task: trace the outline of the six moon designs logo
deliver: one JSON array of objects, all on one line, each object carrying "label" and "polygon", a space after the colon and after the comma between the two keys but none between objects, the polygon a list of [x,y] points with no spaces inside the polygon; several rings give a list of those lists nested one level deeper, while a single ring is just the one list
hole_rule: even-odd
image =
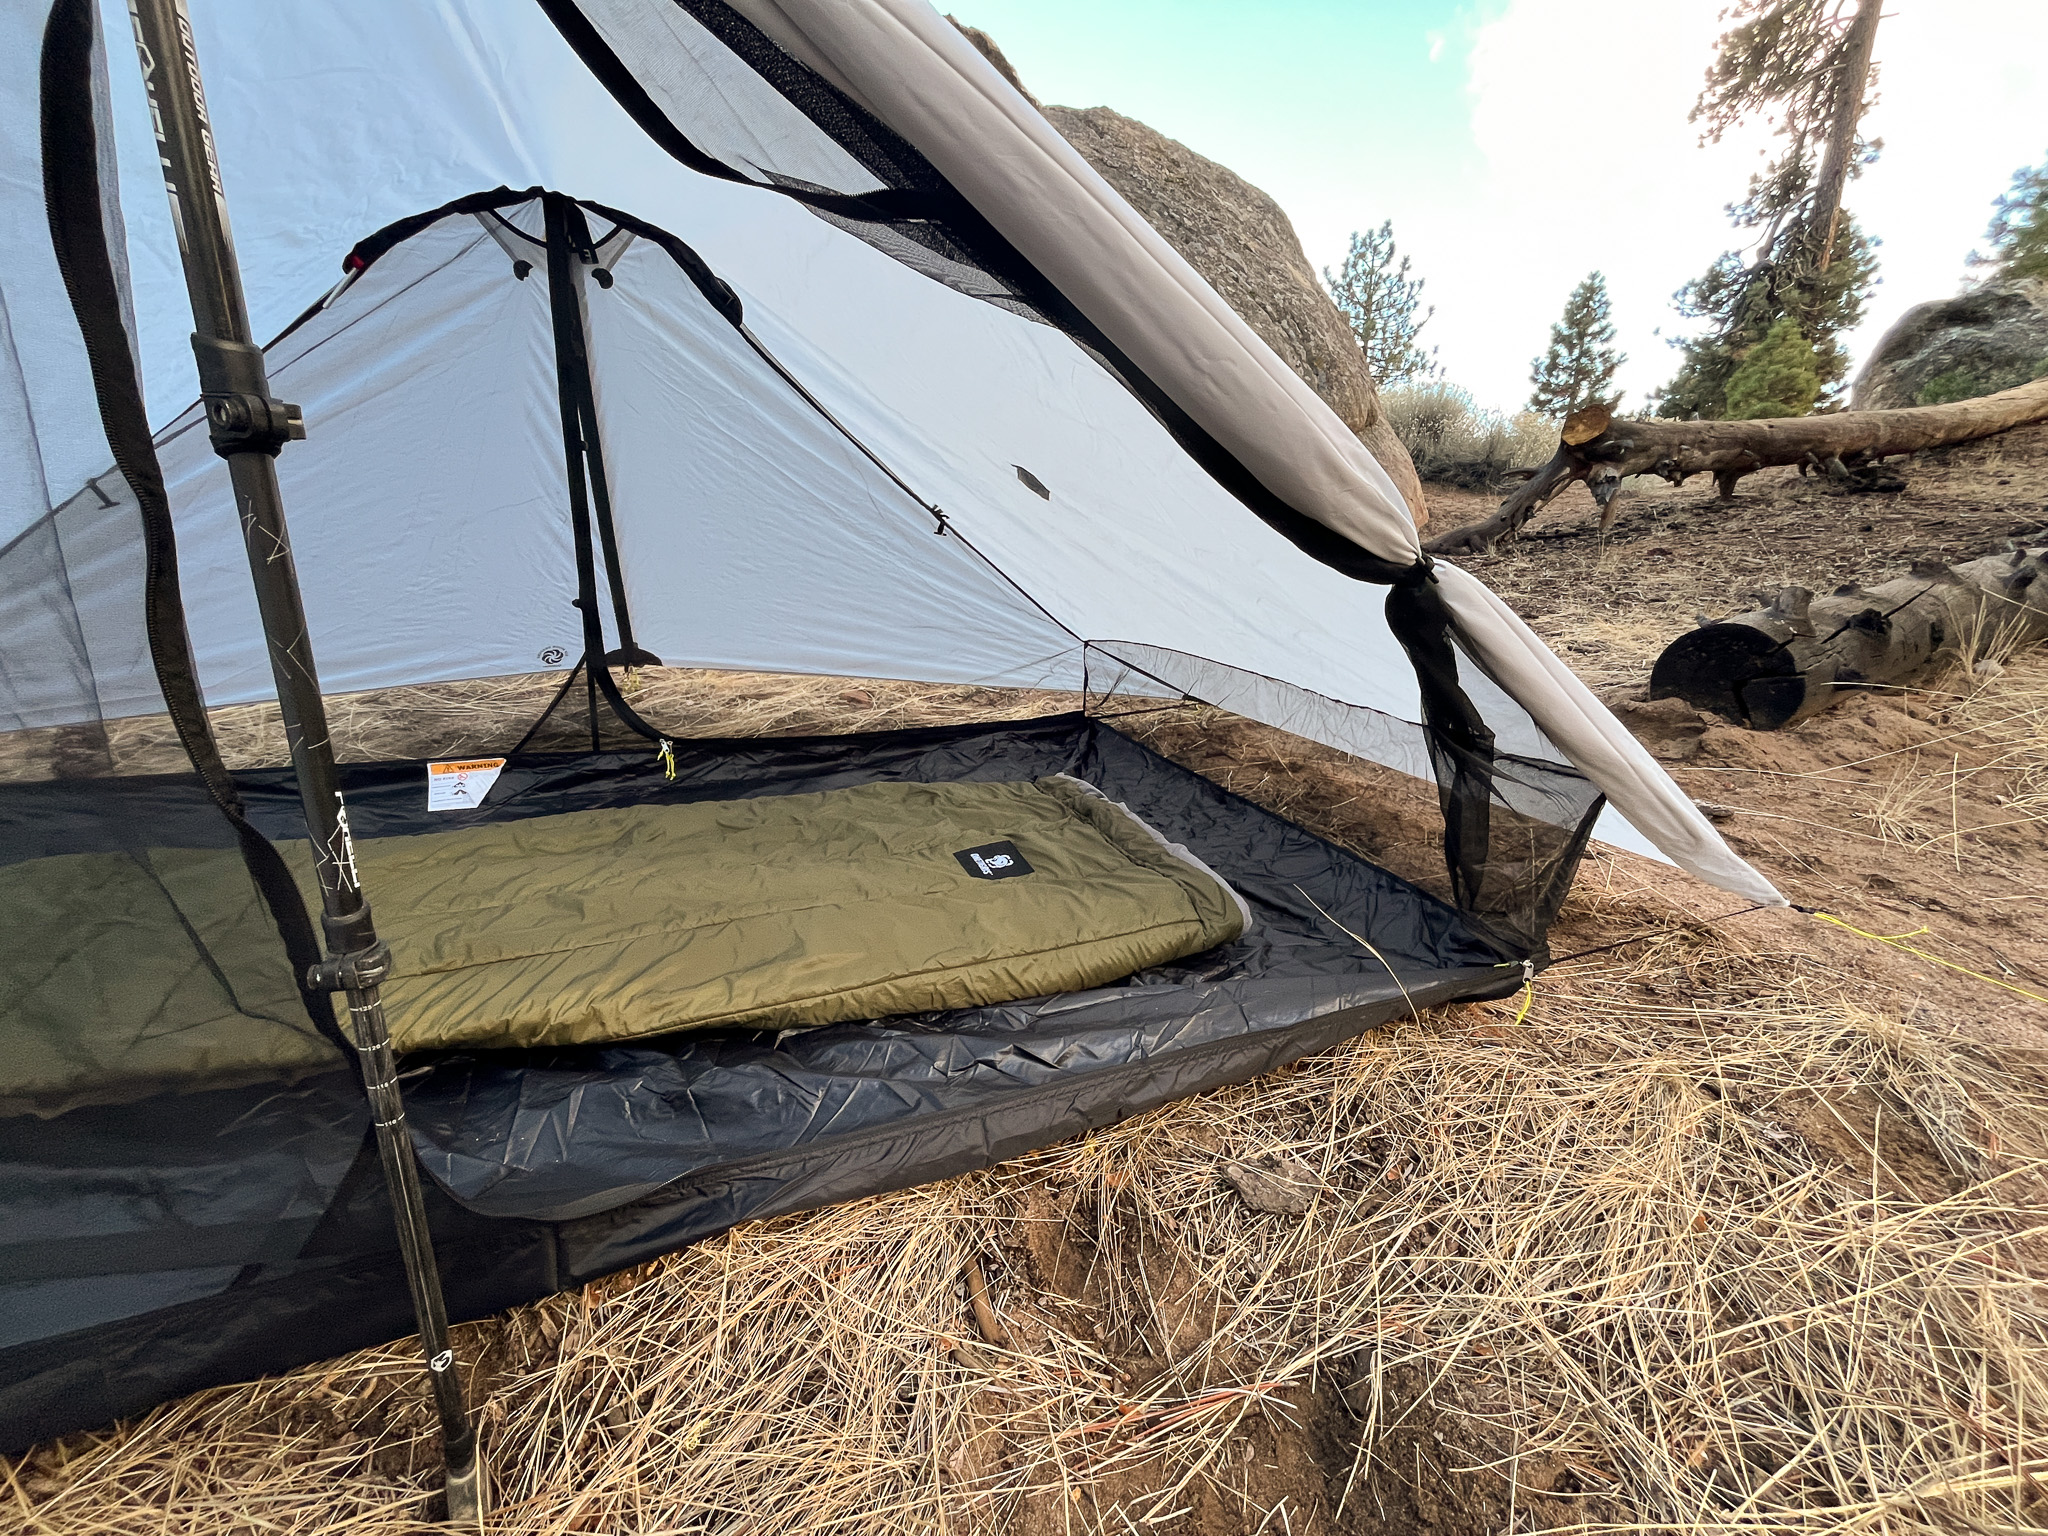
[{"label": "six moon designs logo", "polygon": [[551,667],[560,665],[566,659],[566,652],[562,647],[550,646],[540,652],[538,658],[542,664]]},{"label": "six moon designs logo", "polygon": [[1012,842],[1006,840],[956,852],[955,857],[970,876],[982,879],[1014,878],[1032,873],[1032,868]]}]

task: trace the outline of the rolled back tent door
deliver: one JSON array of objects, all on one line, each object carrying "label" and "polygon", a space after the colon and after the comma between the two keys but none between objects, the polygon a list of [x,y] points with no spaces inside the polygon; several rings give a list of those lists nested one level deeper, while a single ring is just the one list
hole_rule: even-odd
[{"label": "rolled back tent door", "polygon": [[[376,0],[279,25],[264,7],[221,0],[196,16],[227,183],[276,393],[303,406],[310,435],[279,459],[314,646],[333,694],[546,672],[621,696],[628,646],[665,664],[1194,696],[1440,783],[1456,909],[1219,791],[1081,717],[803,742],[671,743],[670,768],[604,699],[601,750],[515,756],[480,819],[802,792],[882,780],[1082,776],[1191,846],[1245,896],[1256,921],[1241,942],[1133,988],[766,1040],[739,1034],[538,1057],[496,1051],[410,1061],[409,1108],[452,1315],[478,1317],[760,1216],[951,1173],[1288,1060],[1415,1007],[1519,986],[1606,792],[1667,856],[1733,890],[1775,899],[1567,672],[1470,577],[1421,566],[1403,513],[1364,451],[935,13],[908,6],[416,5]],[[134,99],[96,52],[90,62],[111,304],[131,339],[127,360],[87,357],[31,177],[0,184],[0,444],[0,897],[11,922],[0,1045],[18,1069],[0,1098],[0,1441],[10,1445],[131,1413],[179,1393],[406,1333],[411,1317],[360,1095],[323,1000],[300,992],[307,913],[257,867],[305,829],[261,715],[274,692],[225,472],[189,399],[188,325],[164,292],[169,227],[137,196],[124,231],[111,147],[160,205]],[[421,760],[344,767],[358,838],[430,833]],[[11,144],[40,143],[45,7],[6,11],[0,101]],[[110,442],[100,412],[124,370],[168,406],[152,441]],[[477,744],[454,715],[427,756],[466,756]]]},{"label": "rolled back tent door", "polygon": [[1456,651],[1511,701],[1502,729],[1583,772],[1663,854],[1700,877],[1769,904],[1783,898],[1740,859],[1630,735],[1481,582],[1424,558],[1399,494],[1354,435],[943,16],[917,0],[538,0],[572,47],[654,142],[691,169],[778,191],[931,278],[1068,332],[1143,401],[1189,455],[1263,520],[1315,560],[1360,580],[1390,584],[1389,619],[1419,678],[1430,751],[1445,799],[1453,880],[1469,900],[1499,888],[1527,845],[1488,864],[1485,829],[1493,803],[1518,818],[1553,796],[1522,784],[1532,771],[1493,763],[1495,734],[1472,704],[1484,685],[1459,690]]}]

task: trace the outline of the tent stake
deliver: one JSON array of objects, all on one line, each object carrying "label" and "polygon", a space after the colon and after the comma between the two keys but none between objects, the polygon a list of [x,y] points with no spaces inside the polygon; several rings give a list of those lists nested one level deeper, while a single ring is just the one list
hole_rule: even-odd
[{"label": "tent stake", "polygon": [[482,1464],[448,1336],[445,1304],[379,990],[390,964],[357,879],[347,820],[288,537],[274,457],[285,442],[305,436],[297,408],[272,398],[263,353],[253,342],[202,90],[193,34],[184,0],[128,0],[196,328],[193,340],[212,445],[229,467],[294,768],[315,855],[327,959],[302,980],[309,989],[344,992],[442,1431],[448,1519],[480,1529],[483,1511]]}]

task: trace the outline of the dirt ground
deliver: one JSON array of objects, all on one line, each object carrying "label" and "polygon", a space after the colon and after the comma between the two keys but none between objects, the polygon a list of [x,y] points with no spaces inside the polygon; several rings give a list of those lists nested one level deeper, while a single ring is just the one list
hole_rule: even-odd
[{"label": "dirt ground", "polygon": [[[1690,623],[1756,607],[1751,595],[1795,583],[1817,591],[1900,576],[1916,559],[1955,562],[2048,540],[2048,423],[1894,464],[1902,490],[1853,494],[1785,469],[1744,478],[1732,503],[1719,500],[1705,476],[1680,489],[1641,480],[1603,543],[1590,494],[1576,485],[1499,553],[1468,562],[1617,710],[1744,855],[1760,865],[1791,899],[1885,934],[1921,927],[1947,957],[1990,975],[2048,990],[2048,787],[2020,760],[2042,723],[2017,693],[2037,658],[2019,657],[2013,684],[1941,668],[1902,687],[1860,695],[1782,733],[1752,733],[1669,701],[1646,705],[1648,671],[1658,652]],[[1858,962],[1889,967],[1934,1007],[1954,1006],[1977,1029],[2027,1036],[2041,1013],[1973,992],[1966,980],[1864,944]],[[1451,527],[1492,511],[1492,498],[1447,490],[1432,497],[1434,526]]]},{"label": "dirt ground", "polygon": [[[2048,527],[2048,427],[1905,464],[1903,490],[1850,496],[1780,473],[1750,477],[1727,506],[1705,485],[1631,496],[1603,547],[1589,498],[1574,490],[1516,542],[1472,564],[1624,715],[1737,848],[1808,912],[1758,911],[1650,860],[1595,845],[1550,939],[1558,961],[1523,998],[1441,1010],[1297,1066],[948,1183],[747,1227],[589,1288],[459,1330],[499,1485],[500,1529],[539,1532],[966,1532],[1024,1536],[1165,1531],[1200,1536],[1483,1536],[1517,1531],[1900,1532],[2039,1529],[2048,1518],[2048,1176],[2048,648],[1855,698],[1784,733],[1763,736],[1640,699],[1651,658],[1695,617],[1742,608],[1751,589],[1886,578],[1915,558],[1968,559]],[[244,1387],[223,1388],[0,1465],[0,1504],[33,1533],[417,1530],[432,1449],[403,1343]],[[1434,890],[1444,886],[1434,792],[1412,780],[1207,708],[1184,707],[1119,722],[1158,751]],[[858,729],[1072,707],[1071,698],[677,672],[650,678],[639,707],[687,732]],[[351,756],[419,747],[404,711],[339,709]],[[470,748],[531,720],[530,699],[509,683],[460,728]],[[1241,1182],[1247,1166],[1305,1181],[1305,1213],[1255,1206]],[[276,748],[256,715],[222,722],[231,752],[259,761]],[[1437,527],[1484,515],[1492,500],[1436,490]]]}]

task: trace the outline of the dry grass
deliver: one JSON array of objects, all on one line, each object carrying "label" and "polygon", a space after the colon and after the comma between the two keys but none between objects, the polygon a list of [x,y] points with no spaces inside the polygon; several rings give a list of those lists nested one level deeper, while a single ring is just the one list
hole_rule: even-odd
[{"label": "dry grass", "polygon": [[[1349,1403],[1357,1452],[1323,1492],[1369,1504],[1410,1472],[1375,1451],[1417,1411],[1438,1415],[1445,1461],[1505,1473],[1531,1519],[1694,1531],[2015,1529],[2048,1514],[2033,1478],[2048,1478],[2048,1308],[2028,1265],[2039,1257],[2042,1097],[2035,1088],[1894,1018],[1824,997],[1798,977],[1766,993],[1774,958],[1682,930],[1543,984],[1522,1027],[1505,1003],[1441,1013],[1248,1087],[1184,1103],[989,1173],[741,1230],[476,1331],[505,1362],[484,1411],[504,1531],[999,1530],[1024,1499],[1095,1489],[1084,1528],[1138,1526],[1207,1497],[1246,1506],[1262,1498],[1243,1456],[1246,1420],[1310,1412],[1317,1395]],[[21,1529],[38,1532],[410,1529],[427,1448],[409,1353],[394,1346],[260,1385],[205,1394],[18,1470]],[[1253,1213],[1217,1177],[1218,1160],[1272,1153],[1305,1160],[1324,1185],[1305,1219]],[[1820,1088],[1848,1126],[1878,1125],[1867,1167],[1832,1165],[1786,1122]],[[960,1281],[970,1255],[989,1260],[1002,1346],[978,1333]],[[1931,1149],[1949,1178],[1918,1190],[1889,1146]],[[1394,1385],[1420,1373],[1436,1385],[1427,1409]],[[1643,1000],[1679,972],[1694,1002]]]},{"label": "dry grass", "polygon": [[[2008,631],[1968,637],[1950,665],[1911,694],[1943,724],[1941,740],[1897,755],[1873,789],[1871,803],[1856,813],[1881,837],[1963,858],[1966,837],[2048,822],[2048,669],[2037,650],[2018,651],[2016,635]],[[1957,808],[1974,780],[1991,787],[1987,799],[1999,809],[1994,819],[1963,824]]]},{"label": "dry grass", "polygon": [[[648,668],[620,675],[630,702],[647,717],[681,737],[855,732],[1043,714],[1078,707],[1078,695],[880,680],[781,676],[676,668]],[[555,672],[330,695],[326,701],[337,758],[342,761],[464,757],[509,751],[520,743],[562,686],[567,674]],[[184,773],[190,769],[167,716],[158,714],[111,721],[103,727],[61,727],[0,734],[0,781],[38,780],[63,775]],[[288,763],[281,716],[274,702],[216,708],[209,713],[223,760],[233,771]],[[586,717],[580,697],[571,697],[534,749],[588,749]],[[643,740],[613,727],[606,745],[639,749]]]},{"label": "dry grass", "polygon": [[[1255,1083],[1188,1101],[978,1175],[741,1229],[613,1279],[461,1331],[481,1392],[501,1530],[522,1532],[1387,1531],[1434,1527],[1753,1533],[2014,1531],[2048,1524],[2048,1293],[2042,1289],[2048,1090],[2032,1064],[1987,1054],[1875,987],[1773,942],[1755,917],[1708,928],[1603,865],[1573,895],[1558,947],[1629,942],[1545,973],[1520,1025],[1517,1000],[1437,1011]],[[206,1392],[116,1429],[41,1449],[0,1478],[17,1528],[30,1534],[415,1531],[432,1450],[410,1351],[394,1344],[261,1383]],[[1131,721],[1162,749],[1409,874],[1426,861],[1426,794],[1214,712],[1183,710]],[[723,731],[927,720],[919,697],[886,685],[690,676],[666,685]],[[2048,697],[2022,669],[1959,691],[1955,708],[2002,731],[2015,784],[2048,775]],[[1304,1163],[1321,1185],[1305,1217],[1253,1211],[1218,1174],[1221,1163],[1272,1156]],[[938,718],[986,717],[990,700],[944,689],[923,695]],[[989,1315],[979,1322],[962,1277],[972,1259],[989,1277]]]}]

